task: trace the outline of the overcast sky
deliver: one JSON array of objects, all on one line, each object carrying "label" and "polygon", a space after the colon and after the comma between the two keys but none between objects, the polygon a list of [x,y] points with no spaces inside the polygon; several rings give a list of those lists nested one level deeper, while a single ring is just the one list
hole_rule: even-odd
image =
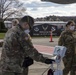
[{"label": "overcast sky", "polygon": [[58,4],[50,2],[43,2],[39,0],[22,0],[20,1],[24,2],[25,8],[26,6],[27,11],[25,12],[29,13],[27,14],[33,16],[35,18],[39,17],[43,17],[51,15],[62,16],[76,16],[76,3],[70,4]]}]

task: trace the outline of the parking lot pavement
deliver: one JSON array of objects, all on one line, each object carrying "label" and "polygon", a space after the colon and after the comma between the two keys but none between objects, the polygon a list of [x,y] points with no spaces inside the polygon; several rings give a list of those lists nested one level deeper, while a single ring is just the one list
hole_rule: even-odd
[{"label": "parking lot pavement", "polygon": [[45,37],[41,38],[40,37],[38,38],[33,38],[32,40],[33,44],[41,45],[54,47],[54,46],[58,45],[58,38],[53,38],[53,41],[55,42],[50,42],[50,38],[48,37],[49,38]]}]

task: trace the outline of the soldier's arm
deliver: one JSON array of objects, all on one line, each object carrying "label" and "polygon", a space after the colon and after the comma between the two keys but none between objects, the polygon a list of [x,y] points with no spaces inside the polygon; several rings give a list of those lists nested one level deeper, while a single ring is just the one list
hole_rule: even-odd
[{"label": "soldier's arm", "polygon": [[[43,57],[43,55],[38,52],[33,46],[32,44],[30,45],[28,45],[28,42],[24,39],[28,37],[26,36],[25,38],[25,35],[23,33],[19,34],[15,32],[13,32],[11,36],[11,40],[10,41],[13,47],[15,45],[13,44],[17,44],[18,43],[20,47],[21,45],[21,47],[23,51],[25,55],[26,53],[26,56],[28,56],[37,61],[39,61],[47,64],[51,64],[53,62],[51,61],[55,61],[54,60],[46,58],[47,57]],[[16,42],[17,43],[15,43],[15,42]],[[32,45],[32,46],[31,47],[31,45]],[[15,47],[16,47],[17,46],[15,46]]]},{"label": "soldier's arm", "polygon": [[[36,50],[32,44],[28,44],[33,42],[29,41],[31,42],[26,41],[28,40],[28,37],[26,35],[25,37],[23,33],[21,36],[23,37],[19,38],[19,40],[18,40],[21,45],[25,51],[26,56],[27,55],[36,61],[45,62],[45,60],[48,58],[44,57],[43,56],[43,55]],[[26,40],[25,41],[25,39],[26,39]]]},{"label": "soldier's arm", "polygon": [[[25,54],[32,58],[33,59],[37,61],[45,62],[45,60],[48,59],[43,57],[43,55],[38,52],[34,47],[32,44],[31,40],[29,43],[28,40],[29,37],[26,35],[24,33],[18,34],[18,33],[17,34],[15,32],[12,32],[9,37],[11,38],[9,39],[10,41],[9,41],[13,47],[16,43],[19,43],[22,49],[25,52]],[[15,43],[15,42],[17,42]],[[31,44],[30,44],[31,43]]]}]

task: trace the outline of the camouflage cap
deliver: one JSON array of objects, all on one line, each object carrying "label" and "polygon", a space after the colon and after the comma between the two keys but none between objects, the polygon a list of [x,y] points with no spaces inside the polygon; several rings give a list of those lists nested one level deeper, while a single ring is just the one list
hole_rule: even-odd
[{"label": "camouflage cap", "polygon": [[69,20],[66,25],[66,27],[70,25],[72,23],[74,25],[76,25],[74,21],[73,20]]},{"label": "camouflage cap", "polygon": [[34,18],[30,16],[25,16],[21,18],[20,22],[27,22],[29,24],[30,28],[32,28],[34,23]]}]

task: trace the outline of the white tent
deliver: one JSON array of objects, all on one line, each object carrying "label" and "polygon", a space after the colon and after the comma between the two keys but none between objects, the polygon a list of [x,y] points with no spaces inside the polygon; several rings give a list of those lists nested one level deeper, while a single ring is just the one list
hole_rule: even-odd
[{"label": "white tent", "polygon": [[52,2],[60,4],[67,4],[76,3],[76,0],[42,0],[40,1],[45,1]]}]

